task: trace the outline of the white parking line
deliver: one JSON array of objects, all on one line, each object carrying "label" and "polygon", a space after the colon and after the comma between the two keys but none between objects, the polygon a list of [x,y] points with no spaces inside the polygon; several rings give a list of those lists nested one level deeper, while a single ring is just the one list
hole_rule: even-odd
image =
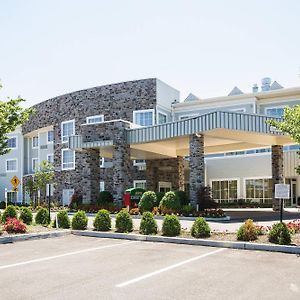
[{"label": "white parking line", "polygon": [[223,248],[207,253],[203,254],[199,256],[194,257],[190,259],[177,263],[164,268],[158,270],[141,276],[133,279],[116,285],[116,287],[120,287],[119,288],[127,286],[137,282],[162,273],[189,263],[206,257],[220,252],[226,250]]},{"label": "white parking line", "polygon": [[41,258],[27,261],[17,263],[6,265],[0,266],[0,270],[16,267],[40,262],[47,261],[63,257],[74,255],[84,253],[98,250],[120,246],[132,243],[136,243],[140,241],[130,241],[128,242],[114,244],[102,246],[80,250],[66,253],[58,255]]}]

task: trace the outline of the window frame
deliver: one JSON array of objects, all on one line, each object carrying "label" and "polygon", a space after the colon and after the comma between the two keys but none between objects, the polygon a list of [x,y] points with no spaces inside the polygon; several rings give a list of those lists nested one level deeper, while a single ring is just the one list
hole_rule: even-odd
[{"label": "window frame", "polygon": [[8,135],[7,143],[8,145],[8,140],[15,138],[16,140],[16,147],[9,147],[7,144],[8,147],[6,148],[13,150],[18,149],[18,136],[16,135],[10,135],[12,136]]},{"label": "window frame", "polygon": [[266,116],[277,117],[279,116],[268,115],[267,112],[268,109],[283,109],[284,112],[284,108],[288,106],[289,105],[279,105],[277,106],[266,106],[264,109],[264,113]]},{"label": "window frame", "polygon": [[[9,173],[18,172],[18,159],[16,158],[12,158],[10,159],[6,159],[5,164],[6,173]],[[10,161],[16,161],[16,169],[14,170],[8,170],[7,167],[7,162],[8,162]]]},{"label": "window frame", "polygon": [[32,157],[31,164],[31,169],[33,173],[37,170],[34,169],[34,161],[37,161],[37,167],[39,163],[39,158],[38,157],[34,157],[33,159]]},{"label": "window frame", "polygon": [[[135,189],[136,187],[137,189],[136,184],[142,183],[145,184],[145,188],[142,189],[146,190],[147,186],[147,180],[134,180],[133,182],[133,186]],[[138,188],[140,188],[139,186]]]},{"label": "window frame", "polygon": [[[168,123],[168,114],[163,112],[159,110],[157,110],[157,124],[159,125],[160,124],[164,124]],[[160,114],[166,117],[166,122],[162,123],[159,123],[159,114]]]},{"label": "window frame", "polygon": [[[95,115],[86,117],[86,124],[92,125],[93,124],[99,124],[104,122],[104,115],[102,114],[100,115]],[[96,118],[98,117],[99,119],[99,116],[102,120],[103,121],[95,122],[91,122],[91,123],[88,121]]]},{"label": "window frame", "polygon": [[[47,133],[47,144],[53,144],[54,140],[54,130],[48,130]],[[49,132],[52,132],[53,134],[53,140],[51,141],[49,141]]]},{"label": "window frame", "polygon": [[[54,164],[54,155],[52,152],[51,154],[47,154],[47,161],[50,163]],[[51,161],[53,162],[49,161],[49,157],[52,156],[53,157],[53,161]]]},{"label": "window frame", "polygon": [[[213,195],[213,191],[212,184],[213,182],[232,181],[237,181],[237,198],[233,198],[227,197],[229,198],[227,199],[220,199],[222,198],[216,199],[214,197],[214,200],[219,202],[222,201],[226,202],[227,201],[234,201],[239,199],[241,195],[240,190],[240,178],[234,177],[236,178],[214,178],[210,179],[209,185],[210,185],[212,193]],[[229,186],[228,188],[228,196],[229,196]]]},{"label": "window frame", "polygon": [[[73,120],[69,120],[61,122],[61,141],[63,144],[68,142],[68,139],[69,135],[67,136],[65,136],[63,134],[63,129],[64,125],[69,123],[73,123],[73,127],[72,125],[73,131],[73,135],[75,135],[75,119],[71,119]],[[67,140],[64,140],[65,137],[67,138]]]},{"label": "window frame", "polygon": [[105,191],[105,181],[100,181],[99,184],[99,192]]},{"label": "window frame", "polygon": [[[32,148],[33,149],[38,149],[39,147],[39,136],[37,135],[38,136],[33,136],[31,140]],[[37,139],[37,144],[38,145],[34,146],[34,140]]]},{"label": "window frame", "polygon": [[[134,110],[133,113],[133,123],[140,126],[144,127],[151,126],[155,125],[155,110],[153,109],[147,109],[143,110]],[[152,112],[152,125],[141,125],[136,122],[136,115],[139,113],[145,113],[147,112]]]},{"label": "window frame", "polygon": [[[266,198],[263,196],[263,198],[247,198],[247,192],[246,181],[249,180],[263,180],[267,179],[269,180],[273,178],[270,176],[255,176],[253,177],[244,177],[243,180],[244,189],[243,190],[244,193],[243,198],[246,199],[251,199],[255,201],[259,201],[266,202],[264,201],[268,200],[272,198]],[[265,191],[264,189],[263,191],[263,195],[264,195]],[[273,196],[272,197],[273,199]]]},{"label": "window frame", "polygon": [[180,121],[196,117],[200,116],[200,114],[196,115],[198,114],[193,114],[189,115],[183,115],[179,116],[179,121]]},{"label": "window frame", "polygon": [[[61,170],[65,171],[68,170],[75,170],[75,150],[72,150],[68,148],[63,148],[65,149],[61,149]],[[73,153],[73,167],[67,167],[69,168],[64,167],[64,164],[67,164],[63,162],[64,154],[62,154],[66,151],[72,151]]]}]

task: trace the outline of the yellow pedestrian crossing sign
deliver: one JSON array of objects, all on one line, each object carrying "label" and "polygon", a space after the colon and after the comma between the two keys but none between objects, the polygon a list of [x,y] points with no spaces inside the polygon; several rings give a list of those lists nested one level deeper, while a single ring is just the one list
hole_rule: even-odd
[{"label": "yellow pedestrian crossing sign", "polygon": [[12,191],[14,192],[18,192],[18,188],[17,187],[13,187]]},{"label": "yellow pedestrian crossing sign", "polygon": [[20,183],[20,181],[17,176],[13,176],[13,178],[11,180],[11,184],[12,184],[14,189],[18,189],[17,188]]}]

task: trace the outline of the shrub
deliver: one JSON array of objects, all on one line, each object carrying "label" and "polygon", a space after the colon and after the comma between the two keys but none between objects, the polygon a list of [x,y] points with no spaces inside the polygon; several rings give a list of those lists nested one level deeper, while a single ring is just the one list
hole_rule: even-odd
[{"label": "shrub", "polygon": [[184,206],[189,204],[189,200],[186,192],[184,191],[178,190],[180,191],[175,191],[175,193],[176,195],[179,200],[181,206]]},{"label": "shrub", "polygon": [[176,215],[171,214],[173,215],[166,215],[164,218],[162,228],[162,234],[165,236],[177,236],[180,234],[181,228],[180,223]]},{"label": "shrub", "polygon": [[101,191],[99,194],[99,195],[96,202],[98,204],[96,205],[104,206],[102,205],[106,206],[108,204],[113,203],[113,198],[112,194],[108,191]]},{"label": "shrub", "polygon": [[154,207],[154,203],[158,202],[157,201],[157,198],[155,192],[149,191],[145,191],[147,192],[144,192],[139,202],[138,206],[139,208],[142,213],[148,211],[152,211],[153,207]]},{"label": "shrub", "polygon": [[133,208],[131,208],[129,212],[130,215],[139,215],[140,211],[139,208],[135,207]]},{"label": "shrub", "polygon": [[23,221],[25,224],[30,225],[32,222],[33,218],[32,211],[27,207],[22,207],[20,213],[19,219]]},{"label": "shrub", "polygon": [[[5,201],[1,201],[0,204],[0,209],[5,209],[6,207],[6,202]],[[8,201],[7,204],[8,205],[13,205],[13,202]]]},{"label": "shrub", "polygon": [[100,231],[109,231],[111,228],[111,219],[110,215],[108,211],[104,209],[102,209],[97,212],[93,225],[95,230]]},{"label": "shrub", "polygon": [[180,207],[180,203],[174,192],[170,191],[171,192],[167,192],[162,199],[159,206],[163,214],[164,213],[173,212],[177,211]]},{"label": "shrub", "polygon": [[85,230],[87,227],[88,219],[85,212],[81,210],[78,210],[74,215],[72,219],[72,225],[71,223],[72,229],[79,230]]},{"label": "shrub", "polygon": [[40,207],[37,212],[36,217],[35,215],[35,220],[36,224],[47,225],[50,223],[50,218],[48,210],[46,208]]},{"label": "shrub", "polygon": [[142,216],[141,222],[140,225],[140,233],[145,235],[156,234],[158,229],[156,221],[154,218],[153,214],[150,212],[144,212]]},{"label": "shrub", "polygon": [[[66,229],[70,228],[70,219],[68,215],[68,210],[64,209],[62,210],[61,210],[57,213],[57,217],[58,227],[61,228]],[[56,228],[56,218],[55,218],[53,223],[53,227]]]},{"label": "shrub", "polygon": [[78,206],[82,205],[82,195],[80,193],[76,192],[72,195],[71,200],[69,206],[72,209],[77,209],[78,207]]},{"label": "shrub", "polygon": [[209,237],[210,235],[210,227],[203,217],[198,217],[194,222],[191,229],[191,235],[196,238]]},{"label": "shrub", "polygon": [[212,208],[216,208],[218,207],[218,203],[217,202],[213,200],[211,188],[208,186],[202,186],[198,191],[197,193],[200,210],[203,210]]},{"label": "shrub", "polygon": [[17,218],[17,212],[16,208],[12,205],[9,205],[4,211],[2,217],[2,223],[5,223],[8,217],[9,218]]},{"label": "shrub", "polygon": [[154,206],[157,206],[158,207],[160,203],[160,202],[164,196],[165,194],[165,192],[156,192],[156,196],[157,200],[155,204],[154,202]]},{"label": "shrub", "polygon": [[190,205],[184,205],[182,208],[182,213],[184,216],[188,216],[193,213],[193,207]]},{"label": "shrub", "polygon": [[4,225],[4,230],[8,232],[9,233],[25,233],[26,231],[26,226],[22,221],[15,218],[16,217],[12,218],[8,217],[5,224]]},{"label": "shrub", "polygon": [[269,233],[268,238],[270,242],[277,244],[283,245],[287,245],[291,243],[291,235],[286,224],[284,223],[277,223],[273,225]]},{"label": "shrub", "polygon": [[252,241],[257,239],[258,235],[258,231],[256,226],[251,219],[247,219],[244,224],[241,225],[237,233],[237,239],[243,241]]},{"label": "shrub", "polygon": [[116,216],[116,231],[119,232],[131,232],[133,229],[133,224],[132,219],[129,213],[125,210],[121,210]]}]

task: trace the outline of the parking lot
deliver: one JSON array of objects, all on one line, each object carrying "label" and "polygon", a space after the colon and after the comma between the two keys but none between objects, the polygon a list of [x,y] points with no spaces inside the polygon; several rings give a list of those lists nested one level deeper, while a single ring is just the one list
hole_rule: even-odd
[{"label": "parking lot", "polygon": [[251,251],[169,244],[82,237],[70,235],[66,237],[20,242],[13,244],[0,245],[0,280],[1,284],[0,299],[136,299],[300,299],[300,257],[290,254]]}]

